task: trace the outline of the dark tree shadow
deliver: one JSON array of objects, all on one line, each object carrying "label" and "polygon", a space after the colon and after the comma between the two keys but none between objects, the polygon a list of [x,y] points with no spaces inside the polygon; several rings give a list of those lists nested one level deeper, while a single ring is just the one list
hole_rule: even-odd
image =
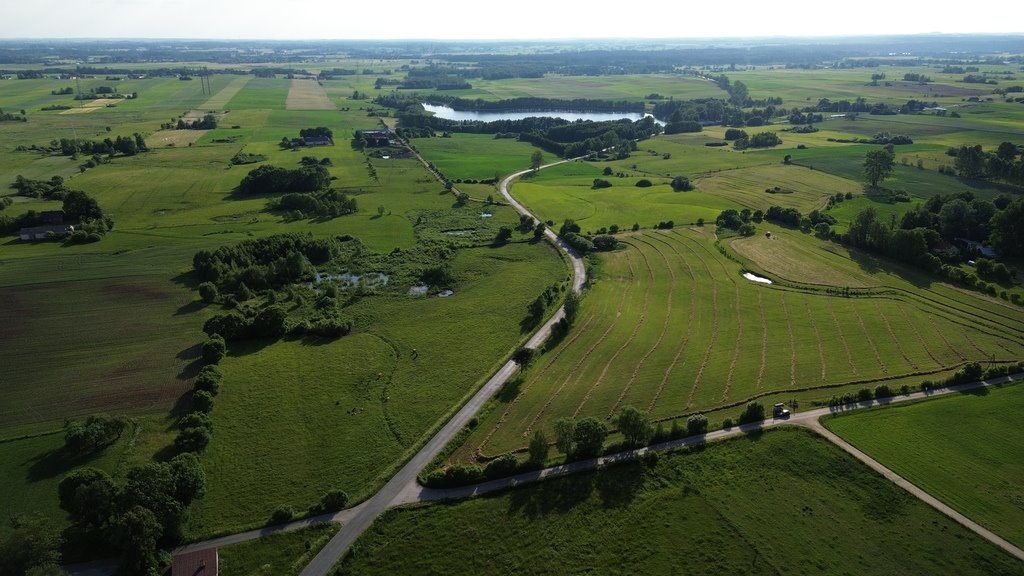
[{"label": "dark tree shadow", "polygon": [[209,306],[209,303],[202,300],[195,300],[180,307],[176,310],[174,315],[179,316],[189,314],[200,311]]},{"label": "dark tree shadow", "polygon": [[646,471],[646,466],[643,461],[635,460],[628,463],[616,466],[601,472],[597,475],[596,487],[605,508],[619,508],[627,506],[631,503],[643,485]]},{"label": "dark tree shadow", "polygon": [[32,483],[66,474],[75,468],[83,466],[100,457],[105,449],[85,455],[77,455],[68,453],[63,446],[35,456],[26,461],[31,463],[27,470],[26,477],[28,481]]},{"label": "dark tree shadow", "polygon": [[497,400],[503,403],[510,403],[518,396],[523,382],[523,378],[519,376],[515,378],[508,380],[502,387],[495,396]]},{"label": "dark tree shadow", "polygon": [[561,479],[542,482],[511,491],[509,501],[509,512],[522,515],[531,518],[535,518],[552,513],[565,513],[587,500],[593,491],[595,473],[583,473],[571,475]]},{"label": "dark tree shadow", "polygon": [[533,315],[528,315],[521,320],[519,324],[521,333],[526,333],[531,331],[540,324],[541,318]]}]

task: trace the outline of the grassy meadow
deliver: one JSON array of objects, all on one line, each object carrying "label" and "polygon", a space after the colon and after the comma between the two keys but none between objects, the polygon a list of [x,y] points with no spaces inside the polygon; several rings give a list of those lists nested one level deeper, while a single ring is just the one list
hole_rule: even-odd
[{"label": "grassy meadow", "polygon": [[[876,270],[865,270],[858,262],[828,251],[832,245],[798,233],[784,233],[778,243],[759,236],[734,241],[739,253],[746,254],[788,284],[767,286],[743,279],[740,265],[717,251],[713,226],[619,235],[624,248],[601,256],[592,287],[587,291],[576,324],[563,341],[540,357],[523,375],[514,393],[496,398],[456,458],[489,457],[524,448],[534,430],[542,430],[551,439],[556,418],[595,416],[609,423],[624,405],[645,409],[655,420],[670,421],[697,412],[713,412],[760,398],[767,402],[795,399],[802,402],[823,401],[840,388],[856,388],[952,370],[969,361],[1014,360],[1024,354],[1024,314],[1010,304],[976,297],[941,284],[922,286],[875,261]],[[827,288],[841,290],[846,286],[863,288],[861,296],[850,298],[828,293]],[[776,249],[792,260],[776,257]]]},{"label": "grassy meadow", "polygon": [[280,533],[263,537],[255,541],[245,542],[219,548],[219,576],[297,576],[303,568],[338,530],[338,524],[323,524],[292,532]]},{"label": "grassy meadow", "polygon": [[359,538],[334,574],[486,574],[501,573],[530,574],[576,573],[625,574],[683,573],[688,574],[768,573],[773,574],[1021,574],[1020,562],[901,490],[820,437],[800,429],[778,429],[697,450],[519,487],[498,495],[389,511]]},{"label": "grassy meadow", "polygon": [[[140,97],[84,114],[68,115],[37,110],[44,105],[74,101],[48,93],[67,82],[56,80],[5,82],[0,88],[3,108],[26,108],[31,120],[0,131],[0,147],[41,146],[58,137],[99,139],[138,132],[152,140],[150,152],[112,160],[80,174],[77,160],[29,151],[6,152],[0,162],[0,179],[10,184],[18,174],[38,180],[63,175],[70,186],[94,196],[116,225],[100,242],[73,246],[10,239],[0,242],[0,294],[7,304],[0,313],[6,328],[0,336],[0,377],[7,385],[0,393],[0,436],[16,437],[26,425],[58,430],[64,419],[94,413],[129,414],[149,419],[124,457],[132,462],[169,458],[175,419],[198,368],[203,321],[219,309],[199,301],[190,272],[194,252],[282,232],[306,232],[322,237],[346,234],[358,237],[367,248],[381,253],[415,248],[423,238],[452,243],[455,296],[445,299],[408,297],[409,286],[390,286],[379,295],[363,299],[352,311],[357,335],[335,341],[242,345],[225,362],[225,387],[214,414],[217,438],[203,457],[209,480],[209,497],[196,507],[189,528],[195,536],[261,524],[279,503],[306,510],[328,489],[339,487],[363,497],[456,402],[474,389],[523,337],[520,326],[528,303],[548,286],[565,278],[565,264],[548,244],[514,243],[502,248],[488,247],[498,227],[518,221],[512,209],[495,207],[489,219],[479,218],[480,206],[454,207],[454,200],[416,159],[373,159],[347,145],[353,130],[380,125],[360,105],[328,110],[286,110],[289,79],[214,76],[212,95],[202,94],[199,83],[164,78],[132,82]],[[305,155],[331,159],[333,186],[357,197],[359,212],[340,218],[287,220],[265,209],[269,197],[241,197],[233,189],[256,164],[236,166],[229,161],[238,152],[267,155],[263,163],[295,169]],[[197,108],[227,111],[216,130],[166,131],[159,125]],[[313,125],[334,130],[337,146],[298,151],[280,149],[279,141]],[[8,494],[45,494],[54,485],[17,473],[7,478]],[[231,486],[261,479],[250,464],[254,456],[277,473],[264,489],[235,494]],[[60,209],[60,202],[16,198],[5,213]],[[4,446],[20,455],[52,450],[37,440],[13,440]],[[389,374],[384,397],[366,388],[370,369]],[[410,349],[439,360],[409,365]],[[38,508],[56,522],[64,517],[53,504]],[[444,234],[449,223],[469,234],[458,239]],[[350,408],[363,417],[335,418]],[[328,83],[327,94],[342,101]]]},{"label": "grassy meadow", "polygon": [[1018,546],[1024,545],[1024,453],[1024,432],[1017,423],[1019,412],[1024,406],[1024,386],[1013,385],[1002,388],[992,388],[916,403],[827,418],[822,421],[828,428],[900,475],[960,512]]}]

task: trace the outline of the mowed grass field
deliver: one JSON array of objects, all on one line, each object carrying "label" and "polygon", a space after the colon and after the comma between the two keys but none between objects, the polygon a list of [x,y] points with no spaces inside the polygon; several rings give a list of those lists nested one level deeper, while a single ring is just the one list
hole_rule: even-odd
[{"label": "mowed grass field", "polygon": [[818,281],[841,289],[848,284],[842,277],[823,277],[831,265],[874,289],[855,299],[832,295],[816,287],[762,285],[742,278],[740,265],[726,258],[715,248],[713,227],[685,227],[670,231],[620,235],[624,249],[602,255],[593,286],[586,293],[576,324],[561,344],[544,354],[524,374],[516,392],[496,401],[457,457],[492,456],[525,447],[534,430],[543,430],[551,439],[556,418],[595,416],[609,423],[624,405],[647,410],[655,420],[669,420],[740,404],[754,398],[823,400],[841,386],[871,387],[878,382],[942,372],[968,361],[1017,360],[1024,352],[1024,314],[1019,309],[942,286],[920,288],[894,274],[864,273],[854,261],[823,257],[805,266],[818,269]]},{"label": "mowed grass field", "polygon": [[[511,139],[496,139],[491,135],[453,133],[450,138],[419,138],[411,141],[421,154],[436,166],[440,172],[450,179],[481,179],[500,178],[517,171],[529,168],[533,152],[538,149],[527,143]],[[558,160],[553,155],[545,153],[545,161]]]},{"label": "mowed grass field", "polygon": [[263,537],[255,541],[245,542],[219,548],[219,576],[256,576],[263,575],[286,576],[296,576],[315,555],[339,529],[338,524],[324,524],[292,532],[280,533]]},{"label": "mowed grass field", "polygon": [[357,541],[334,574],[660,574],[958,574],[1022,574],[1024,567],[1017,560],[896,487],[825,440],[800,429],[777,429],[749,438],[731,440],[693,452],[663,456],[654,463],[634,463],[517,488],[501,494],[462,501],[388,511]]},{"label": "mowed grass field", "polygon": [[1024,430],[1019,424],[1019,415],[1024,406],[1024,385],[1012,385],[1001,388],[992,388],[906,405],[900,405],[823,419],[823,423],[830,429],[883,464],[960,512],[1018,546],[1024,546]]}]

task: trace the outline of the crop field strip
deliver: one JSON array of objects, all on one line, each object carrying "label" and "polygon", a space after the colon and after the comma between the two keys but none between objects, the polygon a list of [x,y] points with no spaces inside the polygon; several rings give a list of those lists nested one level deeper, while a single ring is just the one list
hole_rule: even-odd
[{"label": "crop field strip", "polygon": [[[967,361],[992,359],[992,350],[1000,350],[997,360],[1014,360],[1024,348],[1015,326],[1024,326],[1008,309],[979,307],[958,292],[923,290],[919,293],[883,285],[872,286],[868,294],[849,298],[789,285],[767,286],[743,281],[732,263],[714,249],[709,232],[678,228],[670,232],[645,232],[621,237],[626,249],[603,256],[605,275],[585,297],[581,324],[533,369],[525,372],[525,384],[496,417],[485,415],[475,444],[477,457],[489,458],[508,450],[521,449],[525,438],[539,428],[544,429],[560,416],[597,416],[610,420],[623,405],[646,408],[655,420],[668,420],[701,410],[712,410],[776,392],[862,385],[953,370]],[[940,341],[945,353],[935,350]]]},{"label": "crop field strip", "polygon": [[214,110],[220,110],[224,109],[234,96],[248,83],[252,76],[247,75],[234,78],[227,85],[222,88],[201,106],[201,109],[205,111]]}]

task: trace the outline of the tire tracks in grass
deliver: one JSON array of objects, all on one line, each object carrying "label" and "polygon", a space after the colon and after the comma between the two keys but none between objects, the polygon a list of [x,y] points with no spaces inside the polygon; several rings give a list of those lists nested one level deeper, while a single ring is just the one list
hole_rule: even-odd
[{"label": "tire tracks in grass", "polygon": [[[735,304],[735,321],[737,328],[737,333],[734,340],[733,354],[727,376],[723,392],[723,402],[727,398],[733,379],[735,367],[742,349],[742,337],[743,331],[742,316],[740,306],[740,290],[734,274],[727,268],[720,254],[709,249],[706,243],[702,242],[698,242],[702,249],[717,263],[723,272],[723,276],[729,280],[732,285],[736,295]],[[766,339],[766,327],[763,336]],[[763,374],[764,369],[762,365],[761,373]],[[763,322],[763,309],[762,311],[762,324]]]},{"label": "tire tracks in grass", "polygon": [[921,310],[932,329],[933,333],[938,334],[940,338],[949,350],[962,361],[966,361],[967,359],[958,349],[951,344],[944,334],[935,323],[934,316],[926,310]]},{"label": "tire tracks in grass", "polygon": [[707,273],[708,280],[712,288],[712,316],[711,337],[687,399],[686,409],[692,406],[694,396],[701,382],[704,371],[714,350],[718,334],[718,291],[709,266],[704,258],[688,245],[691,242],[698,242],[683,235],[678,233],[673,230],[673,233],[685,241],[680,243],[695,256],[701,263]]},{"label": "tire tracks in grass", "polygon": [[767,363],[768,332],[767,329],[768,326],[765,318],[762,297],[760,290],[757,294],[757,303],[760,322],[762,329],[760,364],[756,381],[755,390],[761,390]]},{"label": "tire tracks in grass", "polygon": [[524,437],[529,435],[529,433],[551,405],[555,397],[558,396],[575,374],[577,374],[576,383],[581,377],[580,368],[588,359],[593,352],[608,336],[617,325],[627,298],[632,289],[632,280],[636,277],[634,268],[628,252],[624,253],[630,270],[630,281],[626,284],[616,310],[615,316],[605,331],[599,338],[577,361],[570,370],[568,374],[559,387],[551,395],[534,417],[523,433]]},{"label": "tire tracks in grass", "polygon": [[670,248],[677,257],[685,266],[691,282],[689,291],[690,299],[686,332],[681,343],[678,347],[675,355],[665,371],[657,389],[648,406],[647,411],[651,413],[664,390],[670,377],[687,346],[692,333],[696,310],[696,279],[689,261],[680,253],[675,244],[659,237],[660,241]]},{"label": "tire tracks in grass", "polygon": [[[610,419],[623,400],[637,378],[640,371],[650,356],[660,347],[671,324],[672,304],[677,282],[675,272],[668,259],[662,251],[647,240],[640,239],[638,240],[654,249],[661,257],[671,276],[671,281],[665,308],[661,331],[654,345],[647,351],[634,368],[630,377],[606,418]],[[651,282],[654,283],[653,269],[649,268],[651,275]]]},{"label": "tire tracks in grass", "polygon": [[791,387],[796,387],[796,350],[792,327],[789,314],[788,308],[785,301],[785,294],[783,293],[781,297],[781,305],[785,316],[789,341],[790,353],[790,383]]},{"label": "tire tracks in grass", "polygon": [[805,299],[805,309],[808,315],[809,321],[814,335],[817,348],[820,366],[820,375],[822,384],[826,381],[826,365],[822,342],[810,304],[809,299]]},{"label": "tire tracks in grass", "polygon": [[578,338],[584,334],[596,317],[596,314],[590,314],[582,325],[573,330],[574,334],[569,340],[560,346],[558,352],[543,365],[540,370],[508,405],[499,419],[478,445],[476,449],[476,456],[481,456],[485,447],[494,435],[505,423],[519,400],[527,394],[525,393],[544,376],[549,368],[567,351]]},{"label": "tire tracks in grass", "polygon": [[[640,315],[629,337],[621,344],[607,361],[599,376],[587,391],[575,410],[573,414],[573,418],[577,417],[598,387],[602,384],[609,370],[619,356],[634,340],[639,331],[645,324],[649,308],[651,290],[655,282],[654,273],[646,254],[640,248],[629,242],[622,242],[637,251],[643,260],[648,275],[649,283],[645,290]],[[631,265],[631,274],[633,270]]]},{"label": "tire tracks in grass", "polygon": [[854,314],[863,334],[865,339],[869,345],[883,374],[888,374],[888,369],[881,357],[879,352],[865,324],[856,304],[853,308]]},{"label": "tire tracks in grass", "polygon": [[915,371],[919,369],[919,366],[908,355],[903,347],[901,342],[894,332],[886,314],[881,309],[878,299],[872,299],[877,314],[883,321],[889,334],[897,349],[903,358],[911,367]]},{"label": "tire tracks in grass", "polygon": [[926,339],[921,334],[916,323],[911,320],[906,311],[904,306],[900,305],[897,308],[906,322],[911,328],[927,354],[936,365],[943,366],[943,364],[934,354],[928,344]]},{"label": "tire tracks in grass", "polygon": [[853,360],[847,341],[837,318],[830,298],[826,301],[831,318],[837,334],[846,354],[847,360],[853,375],[857,376],[858,372]]}]

